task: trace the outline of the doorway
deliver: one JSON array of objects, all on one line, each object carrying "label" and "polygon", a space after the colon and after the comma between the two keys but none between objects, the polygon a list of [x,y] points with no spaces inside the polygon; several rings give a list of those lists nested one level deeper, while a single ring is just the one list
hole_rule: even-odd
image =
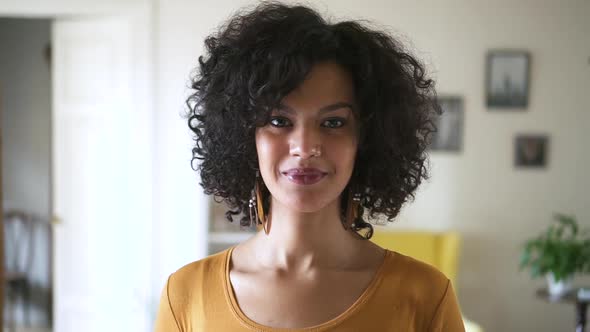
[{"label": "doorway", "polygon": [[[51,236],[44,254],[49,255],[50,299],[48,324],[38,322],[36,331],[149,331],[153,322],[153,294],[151,286],[152,167],[153,111],[152,86],[151,7],[148,1],[106,3],[96,6],[81,2],[65,4],[59,1],[49,1],[52,5],[40,7],[24,3],[0,4],[0,17],[8,10],[10,20],[21,20],[23,16],[33,16],[49,22],[51,43],[50,62],[51,79],[49,117],[44,119],[50,125],[49,138],[43,144],[49,144],[49,212],[44,219]],[[30,175],[29,166],[38,159],[26,161],[19,171]],[[4,197],[4,211],[18,205]],[[20,129],[29,138],[36,135],[34,131]],[[5,241],[12,236],[6,233]]]},{"label": "doorway", "polygon": [[[0,73],[2,85],[2,128],[2,216],[11,215],[3,220],[4,241],[6,276],[3,317],[6,326],[32,326],[47,330],[52,322],[51,239],[50,225],[51,207],[51,105],[51,24],[50,19],[0,18]],[[16,212],[27,216],[28,224],[23,226]]]}]

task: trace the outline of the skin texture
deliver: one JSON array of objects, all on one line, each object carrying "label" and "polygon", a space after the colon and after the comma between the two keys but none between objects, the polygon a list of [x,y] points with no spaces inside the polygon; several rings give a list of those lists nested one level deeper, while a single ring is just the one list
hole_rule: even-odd
[{"label": "skin texture", "polygon": [[[332,107],[330,111],[320,111],[330,105],[345,103],[356,107],[353,82],[348,72],[336,63],[324,62],[315,65],[304,82],[284,98],[280,110],[273,110],[270,124],[257,129],[255,136],[261,174],[265,184],[271,194],[271,228],[269,236],[262,231],[233,250],[230,267],[230,280],[239,305],[244,314],[258,323],[272,327],[299,328],[321,324],[339,315],[352,305],[367,287],[384,258],[385,251],[371,242],[363,240],[343,228],[340,218],[340,196],[352,174],[357,149],[358,129],[353,110],[348,106]],[[305,186],[292,183],[281,172],[295,167],[316,167],[328,173],[322,180],[312,185]],[[321,156],[314,156],[319,149]]]}]

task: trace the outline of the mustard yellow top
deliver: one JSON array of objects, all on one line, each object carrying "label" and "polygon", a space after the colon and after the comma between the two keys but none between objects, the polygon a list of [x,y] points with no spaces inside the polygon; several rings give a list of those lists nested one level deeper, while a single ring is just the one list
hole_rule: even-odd
[{"label": "mustard yellow top", "polygon": [[266,332],[305,331],[342,331],[346,332],[361,331],[400,332],[427,331],[462,332],[464,328],[457,300],[450,281],[440,272],[431,266],[394,251],[387,250],[385,258],[370,284],[352,306],[338,316],[320,325],[299,329],[273,328],[261,325],[250,319],[239,309],[229,278],[229,266],[231,254],[234,246],[221,252],[184,266],[170,276],[162,293],[155,329],[156,332],[172,332],[205,331],[209,332],[262,331]]}]

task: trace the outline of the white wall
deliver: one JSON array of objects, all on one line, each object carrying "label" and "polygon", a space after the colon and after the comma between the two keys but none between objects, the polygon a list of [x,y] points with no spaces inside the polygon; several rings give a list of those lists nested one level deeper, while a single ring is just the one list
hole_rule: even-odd
[{"label": "white wall", "polygon": [[82,0],[47,0],[43,1],[35,0],[3,0],[0,4],[0,16],[23,17],[52,17],[90,15],[120,13],[121,11],[130,10],[134,11],[148,2],[147,0],[104,0],[100,1]]},{"label": "white wall", "polygon": [[[439,93],[458,95],[464,97],[465,113],[464,150],[459,154],[435,153],[432,157],[433,179],[423,187],[414,203],[408,206],[399,218],[400,228],[456,229],[465,236],[457,288],[464,313],[483,325],[487,331],[553,331],[573,329],[574,311],[573,306],[548,304],[535,299],[534,290],[543,285],[543,281],[531,282],[527,274],[517,271],[519,246],[528,237],[537,233],[548,224],[554,211],[576,214],[584,225],[590,227],[589,201],[585,192],[590,183],[586,170],[590,157],[584,144],[590,124],[590,117],[586,99],[590,86],[589,64],[590,2],[580,0],[559,1],[497,0],[492,2],[460,0],[444,1],[328,0],[317,6],[336,17],[367,18],[392,28],[405,40],[412,42],[419,54],[429,63],[437,78]],[[166,254],[185,248],[194,251],[180,255],[178,262],[203,257],[206,244],[206,221],[196,217],[193,208],[204,206],[190,199],[202,199],[195,175],[191,173],[188,163],[190,156],[186,124],[177,117],[184,109],[185,85],[202,49],[203,38],[234,10],[251,1],[221,0],[213,2],[200,2],[185,0],[159,1],[157,52],[159,102],[160,144],[163,208],[170,213],[175,227],[182,224],[177,218],[184,220],[183,230],[192,236],[192,244],[176,243]],[[530,106],[525,112],[488,111],[484,105],[484,72],[486,51],[496,48],[526,49],[532,53],[532,76]],[[545,133],[551,136],[549,168],[543,170],[518,170],[513,167],[513,139],[517,133]],[[166,226],[162,229],[171,237],[173,231]],[[173,264],[168,264],[162,274],[170,272]]]},{"label": "white wall", "polygon": [[[191,159],[192,140],[185,116],[186,110],[185,101],[189,79],[189,75],[201,51],[201,43],[211,26],[215,25],[219,14],[216,10],[216,3],[199,4],[190,1],[185,4],[167,1],[163,1],[156,6],[155,31],[156,90],[155,140],[156,144],[154,151],[155,160],[154,169],[155,176],[154,191],[154,236],[154,292],[158,296],[169,274],[186,264],[205,256],[207,251],[207,222],[209,215],[209,202],[199,184],[198,175],[192,171],[190,164]],[[226,6],[222,13],[227,11],[232,6]]]},{"label": "white wall", "polygon": [[[48,219],[50,215],[50,173],[51,85],[49,65],[45,59],[44,52],[50,41],[50,20],[0,19],[0,95],[2,114],[2,135],[3,147],[2,170],[4,207],[19,209],[30,212],[41,218],[45,224],[35,230],[35,248],[31,280],[34,287],[32,294],[33,300],[31,317],[34,325],[47,325],[50,283],[49,260],[50,256]],[[7,249],[7,256],[12,253]]]}]

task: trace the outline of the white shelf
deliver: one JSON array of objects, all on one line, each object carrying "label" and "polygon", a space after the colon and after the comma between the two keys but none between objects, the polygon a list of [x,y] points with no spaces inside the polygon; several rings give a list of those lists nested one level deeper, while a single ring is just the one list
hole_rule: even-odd
[{"label": "white shelf", "polygon": [[213,232],[209,233],[208,242],[218,244],[230,244],[242,242],[252,237],[256,233],[250,232],[243,231],[245,232]]}]

